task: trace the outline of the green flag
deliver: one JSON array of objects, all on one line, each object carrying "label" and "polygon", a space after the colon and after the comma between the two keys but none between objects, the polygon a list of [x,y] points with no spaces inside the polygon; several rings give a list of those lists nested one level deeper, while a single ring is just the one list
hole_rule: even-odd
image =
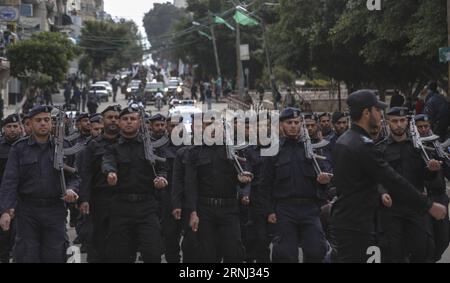
[{"label": "green flag", "polygon": [[230,30],[235,31],[235,28],[228,23],[227,21],[222,18],[218,16],[214,16],[214,22],[218,24],[223,24],[227,26]]},{"label": "green flag", "polygon": [[199,34],[206,37],[210,40],[212,40],[212,37],[208,34],[202,31],[198,31]]},{"label": "green flag", "polygon": [[255,26],[259,25],[259,22],[245,14],[237,10],[234,16],[234,19],[238,24],[246,26]]}]

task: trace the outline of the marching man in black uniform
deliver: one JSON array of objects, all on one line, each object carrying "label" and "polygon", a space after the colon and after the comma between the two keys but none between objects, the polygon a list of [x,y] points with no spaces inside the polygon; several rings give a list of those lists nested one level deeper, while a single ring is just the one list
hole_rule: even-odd
[{"label": "marching man in black uniform", "polygon": [[377,190],[378,183],[388,189],[393,201],[406,204],[414,211],[424,214],[428,211],[435,219],[442,219],[446,216],[447,210],[444,206],[430,201],[426,196],[419,193],[416,188],[394,170],[383,158],[381,152],[377,150],[374,143],[368,134],[375,128],[381,129],[381,112],[387,105],[379,101],[374,93],[368,90],[361,90],[350,95],[347,102],[349,106],[351,118],[353,122],[352,128],[339,138],[333,152],[334,171],[335,175],[333,181],[336,185],[338,198],[331,211],[331,236],[337,256],[335,260],[339,262],[367,262],[369,256],[367,254],[368,248],[374,246],[375,220],[376,212],[380,202],[379,194]]},{"label": "marching man in black uniform", "polygon": [[115,189],[108,185],[106,178],[101,169],[103,157],[107,147],[116,143],[120,132],[119,125],[119,115],[121,110],[121,106],[111,106],[102,111],[102,118],[104,125],[104,133],[90,142],[83,154],[83,176],[80,191],[80,210],[82,214],[89,214],[92,219],[93,231],[91,248],[88,252],[89,262],[106,262],[106,257],[105,250],[110,217],[109,216],[111,200],[115,193]]},{"label": "marching man in black uniform", "polygon": [[[197,262],[197,256],[198,252],[196,249],[196,241],[195,232],[193,232],[189,226],[189,220],[190,216],[186,209],[186,195],[185,190],[187,174],[187,165],[189,161],[189,154],[194,145],[188,145],[180,148],[176,153],[176,157],[173,162],[172,185],[171,197],[172,211],[172,215],[176,221],[181,222],[182,230],[184,230],[182,244],[183,263],[193,263]],[[192,113],[191,118],[192,122],[191,126],[192,136],[196,132],[202,133],[202,113],[193,115]]]},{"label": "marching man in black uniform", "polygon": [[[161,222],[163,238],[165,259],[166,259],[168,263],[179,263],[181,258],[180,253],[180,243],[182,228],[181,222],[173,216],[172,192],[173,188],[174,162],[177,156],[177,152],[181,147],[173,144],[171,138],[172,130],[182,122],[181,116],[176,117],[169,117],[166,121],[167,134],[161,138],[167,138],[168,142],[163,147],[159,149],[162,154],[167,160],[167,166],[168,170],[167,175],[169,184],[166,190],[162,191],[161,196]],[[157,121],[152,121],[153,126]]]},{"label": "marching man in black uniform", "polygon": [[345,113],[339,112],[334,112],[332,116],[332,125],[333,123],[334,132],[330,139],[330,145],[331,149],[333,149],[335,144],[339,137],[345,133],[348,129],[349,127],[348,122],[348,118]]},{"label": "marching man in black uniform", "polygon": [[90,137],[91,133],[91,129],[90,118],[88,113],[81,113],[76,119],[76,126],[78,130],[78,131],[70,136],[67,137],[67,140],[71,142],[74,145],[81,142],[84,142]]},{"label": "marching man in black uniform", "polygon": [[107,181],[110,186],[117,186],[117,194],[113,197],[110,209],[110,226],[107,244],[106,253],[109,261],[131,263],[135,261],[136,251],[140,251],[144,262],[160,263],[161,259],[162,248],[161,229],[158,214],[159,205],[157,198],[157,191],[166,188],[168,183],[165,177],[165,172],[161,172],[158,161],[155,166],[146,159],[143,138],[139,133],[141,121],[139,109],[132,106],[121,111],[119,124],[121,132],[117,143],[109,147],[103,157],[102,170],[107,177]]},{"label": "marching man in black uniform", "polygon": [[[12,114],[3,120],[2,126],[3,128],[3,137],[0,138],[0,183],[1,185],[1,180],[4,173],[10,150],[12,146],[16,141],[20,139],[23,130],[22,129],[19,120],[21,117],[16,114]],[[10,259],[10,254],[12,247],[14,243],[14,235],[15,235],[13,231],[0,231],[0,262],[4,263],[8,263]]]},{"label": "marching man in black uniform", "polygon": [[[299,243],[304,250],[304,262],[323,262],[328,248],[320,220],[320,209],[319,200],[324,197],[326,186],[331,180],[331,174],[314,172],[313,160],[309,160],[306,156],[305,146],[302,140],[302,119],[300,110],[293,108],[287,108],[280,114],[280,127],[284,135],[280,140],[280,150],[276,156],[266,158],[263,166],[261,192],[264,196],[265,206],[268,210],[268,222],[276,225],[275,237],[273,245],[273,262],[282,262],[297,263],[299,254],[298,247]],[[307,133],[303,133],[304,138]]]},{"label": "marching man in black uniform", "polygon": [[[254,175],[254,179],[252,180],[249,198],[249,209],[248,207],[249,213],[248,232],[247,239],[249,243],[247,253],[247,257],[252,259],[257,263],[270,263],[270,247],[269,226],[272,225],[267,222],[267,208],[262,197],[261,189],[262,189],[263,172],[262,170],[264,161],[267,157],[263,156],[262,151],[264,148],[268,148],[268,146],[261,146],[261,136],[258,139],[258,145],[254,145],[249,147],[244,150],[244,154],[246,159],[246,163],[249,169]],[[266,128],[269,136],[271,133],[271,118],[268,114],[266,118],[258,115],[258,129],[251,129],[256,131],[262,128]]]},{"label": "marching man in black uniform", "polygon": [[[380,210],[381,235],[382,258],[383,262],[426,262],[431,260],[433,251],[433,243],[431,227],[428,216],[413,211],[407,206],[400,202],[392,202],[388,189],[380,187],[383,205]],[[419,137],[413,137],[408,130],[410,126],[408,118],[408,108],[394,107],[387,112],[388,121],[390,129],[390,135],[384,143],[379,146],[384,158],[394,170],[411,183],[419,193],[425,194],[424,181],[433,179],[437,176],[437,172],[441,170],[441,166],[439,161],[432,159],[425,162],[421,152],[414,147],[413,138],[421,138]]]},{"label": "marching man in black uniform", "polygon": [[[244,258],[239,219],[239,211],[237,191],[238,184],[249,184],[252,178],[245,174],[238,175],[232,161],[228,159],[226,146],[220,145],[204,145],[191,148],[189,161],[186,167],[186,209],[190,216],[190,225],[193,232],[197,233],[199,244],[199,262],[220,262],[222,258],[225,263],[235,263],[242,262]],[[203,130],[218,120],[207,121],[203,120]],[[217,132],[212,133],[211,138],[221,135]]]},{"label": "marching man in black uniform", "polygon": [[[441,144],[435,139],[431,144],[427,143],[427,145],[431,147],[431,151],[427,150],[430,157],[436,158],[443,162],[442,170],[438,172],[436,177],[431,180],[425,180],[425,186],[427,190],[427,194],[430,199],[447,207],[449,204],[449,198],[447,194],[446,179],[450,181],[450,162],[447,149],[443,148]],[[450,219],[447,217],[442,220],[431,219],[432,229],[434,240],[434,253],[432,260],[435,262],[439,261],[449,245],[450,239],[449,237],[450,233]],[[429,137],[433,135],[430,120],[426,114],[416,115],[415,119],[419,134],[423,138]]]},{"label": "marching man in black uniform", "polygon": [[79,184],[79,180],[71,174],[66,174],[67,191],[62,199],[62,190],[59,172],[53,166],[53,162],[55,150],[55,143],[50,134],[52,125],[51,120],[51,113],[52,107],[46,106],[37,106],[31,110],[29,114],[32,133],[30,137],[24,138],[15,143],[11,149],[0,189],[0,210],[2,214],[0,222],[2,230],[9,230],[13,209],[15,209],[17,229],[15,252],[16,262],[23,263],[27,262],[36,263],[43,262],[64,263],[67,240],[66,227],[66,207],[65,202],[75,202],[78,197],[75,192]]}]

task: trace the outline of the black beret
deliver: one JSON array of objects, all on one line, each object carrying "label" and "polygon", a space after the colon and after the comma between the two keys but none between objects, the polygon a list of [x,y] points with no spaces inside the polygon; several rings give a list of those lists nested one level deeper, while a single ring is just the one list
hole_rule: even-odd
[{"label": "black beret", "polygon": [[22,119],[23,124],[26,120],[30,119],[29,114],[21,114],[22,118]]},{"label": "black beret", "polygon": [[32,118],[37,115],[41,113],[51,113],[53,109],[54,108],[50,106],[40,105],[31,109],[29,113],[28,112],[28,117],[31,118]]},{"label": "black beret", "polygon": [[347,103],[350,109],[350,111],[361,111],[367,108],[376,107],[382,109],[383,109],[387,108],[387,104],[383,102],[379,101],[375,93],[375,91],[369,90],[361,90],[356,92],[355,92],[350,95],[347,100]]},{"label": "black beret", "polygon": [[159,121],[164,122],[166,122],[167,118],[166,120],[166,117],[161,114],[157,114],[153,116],[148,120],[151,122]]},{"label": "black beret", "polygon": [[429,115],[423,114],[418,114],[420,115],[416,115],[414,119],[415,119],[416,122],[424,121],[425,122],[430,122],[430,120],[428,116]]},{"label": "black beret", "polygon": [[133,105],[123,109],[120,113],[119,117],[125,116],[126,115],[135,113],[139,113],[139,107]]},{"label": "black beret", "polygon": [[88,119],[90,118],[88,113],[80,113],[76,118],[76,122],[79,122],[83,119],[88,118]]},{"label": "black beret", "polygon": [[323,117],[330,117],[330,114],[326,112],[321,114],[317,117],[320,119]]},{"label": "black beret", "polygon": [[312,120],[317,121],[318,118],[317,117],[314,113],[306,112],[308,113],[303,113],[302,115],[305,119],[309,119]]},{"label": "black beret", "polygon": [[90,118],[90,122],[93,123],[101,123],[102,121],[102,116],[99,114],[94,114],[96,115],[92,115]]},{"label": "black beret", "polygon": [[396,116],[403,117],[408,115],[409,113],[409,112],[408,108],[402,107],[394,107],[388,110],[386,114],[389,116]]},{"label": "black beret", "polygon": [[290,119],[297,118],[301,117],[301,112],[299,109],[290,107],[283,110],[280,116],[280,121],[284,121]]},{"label": "black beret", "polygon": [[20,120],[20,116],[17,114],[12,114],[8,116],[3,120],[2,125],[4,126],[11,123],[18,123]]},{"label": "black beret", "polygon": [[119,114],[122,110],[120,105],[116,105],[112,106],[109,106],[103,111],[101,113],[103,116],[106,112],[111,111],[119,112]]}]

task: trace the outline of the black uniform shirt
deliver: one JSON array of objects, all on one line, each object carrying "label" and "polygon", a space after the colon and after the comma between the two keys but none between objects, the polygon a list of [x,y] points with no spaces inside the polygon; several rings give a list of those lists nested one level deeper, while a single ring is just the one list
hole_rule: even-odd
[{"label": "black uniform shirt", "polygon": [[[152,194],[156,196],[156,191],[154,187],[154,180],[156,177],[150,162],[145,159],[144,145],[141,138],[138,136],[132,139],[127,139],[121,136],[116,144],[114,144],[107,148],[106,152],[103,157],[102,168],[103,173],[107,174],[113,172],[117,173],[118,178],[117,189],[117,193],[134,194]],[[155,169],[157,174],[162,177],[166,177],[165,167],[158,162],[156,162]]]},{"label": "black uniform shirt", "polygon": [[92,193],[111,192],[112,194],[115,190],[107,184],[107,177],[102,171],[102,167],[103,155],[105,154],[107,146],[115,145],[116,139],[109,140],[103,136],[100,136],[89,142],[86,148],[83,153],[83,161],[82,170],[80,170],[82,174],[82,181],[80,191],[80,202],[88,202]]},{"label": "black uniform shirt", "polygon": [[317,176],[313,166],[312,161],[306,158],[303,141],[283,138],[280,141],[280,149],[278,155],[272,157],[268,157],[264,162],[262,173],[263,177],[262,186],[262,190],[265,206],[269,208],[269,213],[274,213],[274,204],[276,201],[293,199],[297,198],[314,200],[320,198],[326,187],[318,184],[316,180]]},{"label": "black uniform shirt", "polygon": [[[53,166],[55,146],[52,137],[47,143],[39,143],[32,136],[21,139],[12,146],[8,159],[0,190],[0,203],[1,213],[9,209],[14,208],[18,198],[57,199],[62,197],[62,190],[60,180],[60,174]],[[66,173],[65,178],[67,187],[78,191],[80,182],[79,177]],[[69,159],[64,162],[69,166],[73,164],[73,159]],[[70,147],[69,143],[65,142],[64,147]]]},{"label": "black uniform shirt", "polygon": [[379,194],[377,188],[379,183],[389,190],[394,202],[403,202],[417,212],[424,213],[431,207],[432,203],[404,178],[397,173],[383,158],[382,153],[376,148],[374,143],[367,132],[356,124],[353,124],[351,129],[341,136],[336,143],[333,153],[333,166],[335,175],[333,181],[336,186],[337,190],[338,199],[333,207],[331,221],[333,228],[367,232],[371,233],[375,231],[374,219],[377,208],[380,202]]},{"label": "black uniform shirt", "polygon": [[5,137],[1,137],[0,140],[0,185],[6,166],[6,165],[11,147],[12,147],[12,144],[16,141],[11,142],[7,141]]},{"label": "black uniform shirt", "polygon": [[186,204],[189,212],[196,211],[198,197],[229,199],[237,199],[237,187],[239,183],[237,177],[237,172],[231,161],[227,159],[226,146],[197,146],[192,148],[187,166],[186,191]]}]

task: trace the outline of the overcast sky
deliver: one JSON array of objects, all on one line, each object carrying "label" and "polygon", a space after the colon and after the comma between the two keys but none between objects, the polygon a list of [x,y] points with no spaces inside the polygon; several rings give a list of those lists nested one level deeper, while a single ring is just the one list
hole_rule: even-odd
[{"label": "overcast sky", "polygon": [[142,21],[144,14],[153,8],[153,3],[163,3],[168,2],[173,3],[173,0],[104,0],[105,11],[110,14],[113,18],[116,17],[129,19],[134,20],[137,25],[140,26],[141,30],[143,36],[146,36],[145,31],[143,28]]}]

